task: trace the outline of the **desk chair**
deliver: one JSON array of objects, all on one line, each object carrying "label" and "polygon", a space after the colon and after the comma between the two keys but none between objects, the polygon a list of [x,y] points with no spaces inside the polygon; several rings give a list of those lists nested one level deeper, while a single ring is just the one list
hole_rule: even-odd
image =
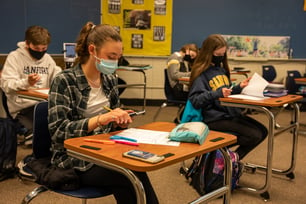
[{"label": "desk chair", "polygon": [[164,93],[166,97],[166,101],[162,103],[162,104],[154,116],[153,121],[157,121],[156,120],[161,110],[169,105],[179,106],[177,107],[179,108],[177,113],[176,120],[179,124],[180,122],[180,117],[182,112],[183,112],[186,102],[187,101],[179,100],[175,99],[175,98],[172,92],[172,88],[170,85],[170,83],[168,77],[167,69],[164,69]]},{"label": "desk chair", "polygon": [[[33,142],[33,153],[36,159],[50,157],[51,155],[50,146],[51,148],[51,138],[48,129],[48,122],[47,118],[48,114],[48,101],[44,101],[39,103],[35,107],[34,111]],[[49,190],[61,194],[82,199],[82,204],[87,204],[87,199],[103,197],[112,194],[108,189],[104,189],[92,187],[82,187],[76,190],[63,190],[51,189],[43,185],[39,186],[26,195],[22,201],[22,204],[26,204],[28,203],[39,194]],[[30,169],[25,166],[23,170],[30,174],[32,173]]]},{"label": "desk chair", "polygon": [[274,67],[275,66],[269,65],[263,65],[262,68],[262,77],[267,81],[270,83],[272,83],[275,79],[277,75],[276,71]]},{"label": "desk chair", "polygon": [[306,99],[306,94],[300,92],[299,89],[302,85],[296,84],[295,80],[293,79],[297,78],[301,78],[302,76],[299,71],[295,70],[289,70],[288,72],[287,70],[286,85],[286,89],[288,90],[288,94],[292,94],[301,95],[303,96],[303,99],[297,102],[301,105],[300,107],[301,111],[305,111]]}]

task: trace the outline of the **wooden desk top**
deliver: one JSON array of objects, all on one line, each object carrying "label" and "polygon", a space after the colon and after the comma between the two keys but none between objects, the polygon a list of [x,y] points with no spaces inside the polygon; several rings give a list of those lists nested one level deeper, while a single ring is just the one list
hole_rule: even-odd
[{"label": "wooden desk top", "polygon": [[[187,84],[189,83],[190,79],[190,77],[182,77],[178,79],[180,83],[181,82]],[[231,81],[235,81],[238,79],[234,78],[231,78]]]},{"label": "wooden desk top", "polygon": [[25,98],[37,100],[47,100],[48,98],[48,94],[47,94],[40,92],[36,91],[39,90],[46,91],[50,89],[46,88],[41,88],[39,89],[33,89],[18,91],[17,92],[20,96]]},{"label": "wooden desk top", "polygon": [[[85,155],[87,155],[96,159],[101,160],[112,163],[125,168],[137,171],[143,171],[141,172],[156,170],[169,165],[174,164],[217,149],[236,143],[236,137],[233,135],[214,131],[210,131],[210,132],[203,145],[196,144],[192,143],[181,143],[180,146],[152,145],[154,144],[140,144],[137,147],[123,144],[117,144],[111,145],[96,143],[84,142],[84,138],[107,139],[112,135],[116,134],[116,132],[105,134],[91,136],[75,138],[66,140],[64,144],[66,149]],[[164,159],[164,161],[154,164],[152,164],[132,159],[123,157],[122,153],[133,149],[137,149],[154,153],[159,155],[163,155],[167,153],[172,153],[175,155]],[[175,127],[175,123],[165,122],[155,122],[138,127],[138,128],[150,130],[163,131],[171,131]],[[82,148],[79,146],[84,144],[101,148],[101,150],[94,150]],[[216,142],[211,142],[210,140],[218,137],[224,137],[224,139]]]},{"label": "wooden desk top", "polygon": [[248,70],[231,70],[230,73],[233,74],[243,74],[243,75],[247,73],[250,73],[252,71]]},{"label": "wooden desk top", "polygon": [[296,78],[294,79],[297,84],[301,84],[306,85],[306,78],[302,77],[304,78]]},{"label": "wooden desk top", "polygon": [[143,71],[149,69],[153,68],[152,67],[152,66],[145,64],[132,64],[128,66],[119,66],[117,70],[130,71]]},{"label": "wooden desk top", "polygon": [[250,100],[246,99],[230,98],[231,97],[224,98],[220,98],[218,99],[222,102],[228,103],[245,104],[260,106],[269,107],[279,107],[284,105],[285,104],[295,102],[302,99],[304,97],[297,95],[285,95],[287,96],[275,97],[271,97],[266,99],[260,100]]}]

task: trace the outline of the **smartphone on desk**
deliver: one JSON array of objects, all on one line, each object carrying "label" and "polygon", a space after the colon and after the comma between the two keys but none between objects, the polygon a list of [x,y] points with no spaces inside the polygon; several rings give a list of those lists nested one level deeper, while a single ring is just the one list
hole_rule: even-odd
[{"label": "smartphone on desk", "polygon": [[123,153],[123,156],[138,160],[139,160],[150,163],[157,163],[164,160],[165,157],[164,156],[160,156],[153,153],[148,152],[140,150],[130,150],[130,151]]}]

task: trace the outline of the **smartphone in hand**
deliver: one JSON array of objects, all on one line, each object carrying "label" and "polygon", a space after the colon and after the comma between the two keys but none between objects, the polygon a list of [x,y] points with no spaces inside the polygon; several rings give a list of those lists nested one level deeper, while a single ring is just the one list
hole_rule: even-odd
[{"label": "smartphone in hand", "polygon": [[131,150],[122,154],[124,157],[128,157],[134,159],[139,160],[150,163],[157,163],[164,160],[165,157],[164,156],[160,156],[153,153],[147,152],[140,150]]}]

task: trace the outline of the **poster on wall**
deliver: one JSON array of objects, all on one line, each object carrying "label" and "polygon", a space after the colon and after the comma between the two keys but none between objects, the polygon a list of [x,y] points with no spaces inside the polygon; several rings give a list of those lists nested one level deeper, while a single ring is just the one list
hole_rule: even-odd
[{"label": "poster on wall", "polygon": [[154,3],[154,14],[157,15],[166,15],[166,0],[155,0]]},{"label": "poster on wall", "polygon": [[141,29],[150,29],[151,27],[151,11],[149,10],[141,10],[133,9],[135,10],[128,9],[124,9],[124,13],[123,18],[124,22],[123,26],[124,28]]},{"label": "poster on wall", "polygon": [[121,10],[121,0],[109,0],[108,8],[108,12],[112,14],[119,14]]},{"label": "poster on wall", "polygon": [[102,1],[102,13],[101,22],[107,24],[114,26],[117,31],[119,32],[123,39],[124,51],[124,55],[158,56],[163,56],[171,54],[172,13],[172,0],[132,0],[128,1],[118,0],[109,0],[107,1]]},{"label": "poster on wall", "polygon": [[228,48],[227,53],[228,57],[233,57],[256,58],[281,58],[288,59],[289,55],[290,47],[289,48],[290,40],[290,36],[259,36],[237,35],[223,35],[223,36],[227,43]]}]

